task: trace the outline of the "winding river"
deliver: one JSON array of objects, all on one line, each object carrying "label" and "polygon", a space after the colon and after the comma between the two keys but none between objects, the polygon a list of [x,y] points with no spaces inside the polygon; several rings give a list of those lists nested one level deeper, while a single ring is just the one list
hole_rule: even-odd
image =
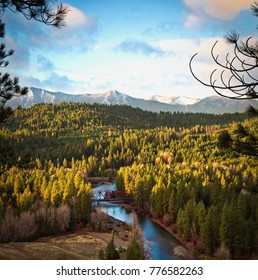
[{"label": "winding river", "polygon": [[[168,232],[160,226],[152,221],[147,217],[145,217],[138,215],[138,220],[141,228],[143,232],[145,243],[150,249],[151,256],[150,259],[155,260],[170,260],[183,259],[183,255],[178,255],[185,251],[185,248],[181,245],[177,239],[175,238]],[[126,212],[124,208],[118,205],[105,202],[101,202],[102,211],[115,218],[124,222],[128,224],[132,224],[132,214]],[[115,185],[111,185],[109,186],[102,186],[94,188],[94,193],[103,192],[117,189]]]}]

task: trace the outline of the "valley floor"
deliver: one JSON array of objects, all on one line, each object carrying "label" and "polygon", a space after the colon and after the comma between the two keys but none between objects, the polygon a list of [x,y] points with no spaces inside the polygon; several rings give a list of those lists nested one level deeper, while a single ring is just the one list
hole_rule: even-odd
[{"label": "valley floor", "polygon": [[[0,259],[3,260],[81,260],[95,260],[99,259],[99,251],[102,249],[106,249],[108,243],[112,237],[112,232],[106,233],[91,232],[85,227],[79,228],[73,233],[68,233],[63,235],[46,237],[41,238],[33,242],[13,242],[0,244]],[[129,234],[129,228],[122,223],[112,218],[109,218],[109,224],[113,227],[115,232],[114,239],[115,246],[118,247],[126,248],[128,244]],[[121,254],[121,258],[124,258],[123,254]]]}]

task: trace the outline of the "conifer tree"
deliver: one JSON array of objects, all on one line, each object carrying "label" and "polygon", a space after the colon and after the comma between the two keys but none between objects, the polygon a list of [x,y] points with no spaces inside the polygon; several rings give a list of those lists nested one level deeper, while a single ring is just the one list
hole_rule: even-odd
[{"label": "conifer tree", "polygon": [[[8,73],[4,73],[0,72],[0,127],[12,116],[13,112],[11,108],[5,106],[6,102],[15,96],[19,96],[27,94],[28,88],[21,88],[19,85],[19,81],[16,77],[12,79]],[[4,141],[0,141],[0,175],[4,173],[8,169],[9,165],[17,164],[17,161],[11,147],[8,143],[4,143]],[[13,50],[6,51],[5,44],[1,43],[0,46],[0,67],[5,68],[8,64],[7,57],[13,54]],[[0,18],[0,40],[4,38],[5,31],[5,27]]]},{"label": "conifer tree", "polygon": [[219,232],[220,218],[220,214],[217,206],[211,206],[208,211],[206,220],[201,232],[201,237],[207,247],[212,255],[214,254],[216,249],[218,248],[220,243],[219,240]]},{"label": "conifer tree", "polygon": [[141,249],[139,244],[135,238],[133,238],[129,244],[126,251],[126,259],[129,260],[141,260]]},{"label": "conifer tree", "polygon": [[[42,23],[53,26],[57,28],[61,28],[64,24],[64,20],[66,15],[69,9],[61,3],[56,10],[53,9],[50,3],[54,1],[44,0],[32,0],[18,1],[2,0],[0,3],[0,18],[4,14],[7,9],[15,13],[21,13],[27,20],[33,19]],[[19,85],[19,80],[17,77],[11,78],[9,74],[0,72],[0,124],[2,123],[11,115],[12,111],[8,108],[4,108],[6,102],[15,96],[25,95],[28,91],[28,87],[21,88]],[[2,43],[0,46],[0,67],[6,67],[8,64],[7,57],[13,55],[14,50],[7,51],[5,44]],[[0,39],[3,39],[5,34],[5,26],[1,19],[0,20]]]},{"label": "conifer tree", "polygon": [[112,236],[111,240],[109,242],[105,251],[105,258],[108,260],[115,260],[120,258],[119,253],[114,244],[114,236]]},{"label": "conifer tree", "polygon": [[[6,108],[4,107],[7,101],[11,99],[12,97],[17,96],[25,95],[27,93],[28,89],[29,88],[21,88],[19,85],[19,79],[16,77],[12,79],[8,73],[4,73],[0,72],[0,125],[4,123],[12,114],[12,110],[10,108]],[[7,51],[4,43],[1,43],[0,48],[0,67],[5,68],[9,63],[6,59],[14,53],[14,50],[11,50]],[[0,20],[0,37],[1,41],[2,41],[5,35],[5,26],[1,19]]]},{"label": "conifer tree", "polygon": [[66,15],[68,11],[68,7],[62,4],[58,5],[57,9],[52,8],[52,3],[57,1],[49,0],[22,0],[24,1],[18,0],[1,0],[0,5],[0,14],[3,14],[5,11],[7,9],[15,13],[21,13],[25,18],[29,20],[33,19],[40,22],[44,23],[44,24],[53,26],[57,28],[64,26],[64,20]]},{"label": "conifer tree", "polygon": [[[42,23],[59,28],[63,26],[65,17],[68,11],[68,7],[62,4],[60,4],[56,10],[52,8],[51,3],[54,1],[46,0],[26,0],[22,1],[18,0],[2,0],[0,3],[0,40],[2,41],[5,35],[5,26],[1,19],[1,18],[7,9],[15,13],[21,13],[25,18],[29,20],[33,19]],[[8,100],[12,99],[14,97],[18,97],[27,94],[29,88],[19,86],[19,80],[17,77],[11,78],[9,73],[3,73],[1,70],[0,75],[0,126],[9,119],[13,112],[11,108],[5,106]],[[12,151],[12,146],[4,145],[1,140],[0,149],[0,175],[6,171],[10,165],[18,164],[17,156]],[[5,68],[8,64],[7,58],[13,54],[15,50],[6,50],[5,44],[1,42],[0,47],[0,67]]]},{"label": "conifer tree", "polygon": [[197,232],[200,234],[205,223],[206,217],[206,211],[204,203],[202,202],[203,201],[199,202],[195,209],[196,223]]},{"label": "conifer tree", "polygon": [[170,195],[169,201],[168,212],[171,224],[172,223],[174,223],[176,221],[178,209],[176,207],[176,194],[174,189],[173,189]]}]

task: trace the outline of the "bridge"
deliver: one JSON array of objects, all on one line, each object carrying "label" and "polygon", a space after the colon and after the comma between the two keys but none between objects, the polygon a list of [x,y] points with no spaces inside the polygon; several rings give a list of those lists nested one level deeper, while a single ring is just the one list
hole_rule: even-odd
[{"label": "bridge", "polygon": [[119,196],[113,195],[117,193],[115,192],[106,192],[104,193],[100,191],[99,192],[94,194],[91,199],[93,203],[94,202],[97,202],[99,204],[101,202],[105,202],[122,203],[128,203],[133,200],[131,199],[133,198],[123,196]]},{"label": "bridge", "polygon": [[106,202],[121,203],[128,203],[133,200],[130,198],[110,198],[98,199],[94,199],[93,197],[92,202],[98,202],[98,203],[102,202]]}]

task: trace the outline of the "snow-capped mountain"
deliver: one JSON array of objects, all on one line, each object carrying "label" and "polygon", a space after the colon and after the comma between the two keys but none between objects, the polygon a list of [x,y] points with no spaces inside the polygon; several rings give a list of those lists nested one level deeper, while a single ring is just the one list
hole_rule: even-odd
[{"label": "snow-capped mountain", "polygon": [[16,98],[15,97],[8,101],[7,105],[15,108],[19,106],[25,107],[29,107],[39,103],[81,102],[85,102],[91,104],[95,103],[111,105],[126,105],[150,111],[157,112],[163,111],[164,112],[194,112],[213,113],[217,114],[222,113],[239,112],[243,112],[249,104],[258,107],[258,101],[252,100],[233,100],[216,96],[208,97],[200,100],[186,97],[169,97],[155,96],[148,100],[137,98],[135,98],[115,90],[103,93],[91,94],[70,94],[59,92],[52,92],[42,89],[31,87],[27,95]]},{"label": "snow-capped mountain", "polygon": [[183,105],[192,105],[200,101],[200,99],[188,97],[182,96],[176,96],[170,97],[158,95],[154,95],[154,96],[147,100],[154,100],[160,102],[169,104],[174,105],[178,104]]},{"label": "snow-capped mountain", "polygon": [[85,100],[85,102],[92,103],[97,103],[111,105],[128,105],[130,102],[131,97],[125,94],[119,92],[115,90],[113,92],[112,90],[104,93],[92,94],[87,94],[81,95],[81,98]]},{"label": "snow-capped mountain", "polygon": [[63,101],[66,102],[84,102],[92,104],[95,103],[111,105],[126,105],[140,108],[146,110],[157,112],[162,111],[185,111],[184,106],[176,106],[175,108],[171,105],[152,100],[146,100],[132,97],[123,93],[121,93],[115,90],[103,93],[91,94],[70,94],[59,92],[52,92],[42,89],[31,87],[27,95],[17,98],[13,98],[6,104],[14,108],[18,106],[27,107],[33,106],[34,104],[41,103],[59,103]]}]

